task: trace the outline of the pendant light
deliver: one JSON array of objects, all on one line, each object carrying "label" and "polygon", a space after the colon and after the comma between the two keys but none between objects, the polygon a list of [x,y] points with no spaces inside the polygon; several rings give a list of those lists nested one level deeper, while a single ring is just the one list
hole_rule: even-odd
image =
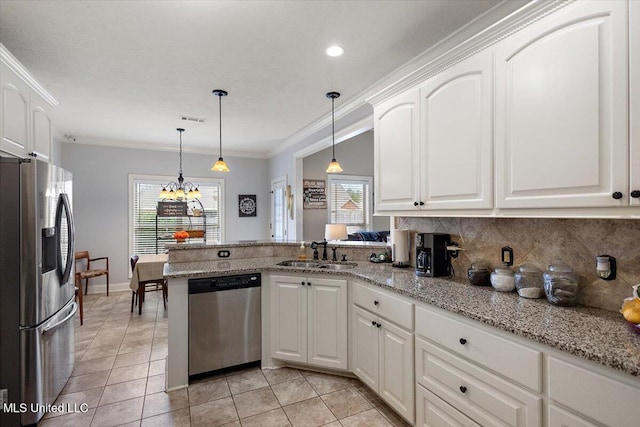
[{"label": "pendant light", "polygon": [[223,90],[217,89],[213,90],[213,94],[219,97],[219,120],[220,132],[219,145],[220,143],[219,150],[219,157],[211,169],[212,171],[221,172],[228,172],[230,171],[228,167],[223,159],[222,154],[222,137],[221,100],[223,96],[227,96],[229,93]]},{"label": "pendant light", "polygon": [[186,130],[182,128],[175,129],[179,132],[180,145],[179,146],[179,174],[176,182],[170,182],[166,185],[164,185],[159,195],[160,200],[161,199],[184,201],[185,199],[200,198],[201,194],[197,186],[189,182],[184,182],[182,167],[182,133]]},{"label": "pendant light", "polygon": [[339,97],[341,93],[335,92],[326,92],[326,97],[332,99],[332,159],[326,170],[327,173],[335,173],[342,172],[343,170],[338,162],[337,162],[335,154],[335,128],[334,107],[334,103],[335,99]]}]

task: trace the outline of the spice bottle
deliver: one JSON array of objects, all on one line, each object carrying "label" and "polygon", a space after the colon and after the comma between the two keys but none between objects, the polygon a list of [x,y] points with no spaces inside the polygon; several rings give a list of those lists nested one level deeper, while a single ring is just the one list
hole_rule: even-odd
[{"label": "spice bottle", "polygon": [[577,302],[579,276],[573,272],[573,268],[561,261],[558,260],[549,266],[549,270],[543,274],[545,292],[548,302],[555,305],[566,306],[574,306]]},{"label": "spice bottle", "polygon": [[471,284],[477,286],[490,286],[490,276],[491,272],[488,266],[480,261],[476,263],[472,263],[470,267],[467,272],[468,279]]}]

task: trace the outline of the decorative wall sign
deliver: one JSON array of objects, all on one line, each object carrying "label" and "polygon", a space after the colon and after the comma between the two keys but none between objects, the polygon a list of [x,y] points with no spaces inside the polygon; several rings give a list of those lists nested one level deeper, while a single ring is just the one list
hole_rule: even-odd
[{"label": "decorative wall sign", "polygon": [[327,205],[325,187],[325,180],[311,180],[303,179],[303,209],[326,209]]},{"label": "decorative wall sign", "polygon": [[183,202],[157,202],[157,217],[176,217],[187,216],[187,203]]},{"label": "decorative wall sign", "polygon": [[256,195],[239,195],[239,217],[257,217],[257,200]]}]

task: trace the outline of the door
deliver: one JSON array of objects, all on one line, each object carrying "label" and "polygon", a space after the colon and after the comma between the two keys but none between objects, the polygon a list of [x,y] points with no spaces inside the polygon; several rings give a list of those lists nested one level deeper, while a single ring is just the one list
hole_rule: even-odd
[{"label": "door", "polygon": [[307,281],[304,277],[284,276],[270,276],[270,341],[271,357],[278,359],[307,363],[307,286]]},{"label": "door", "polygon": [[271,189],[271,222],[270,226],[271,230],[271,239],[274,241],[282,241],[286,239],[287,233],[287,205],[286,182],[286,175],[272,180]]},{"label": "door", "polygon": [[426,209],[493,208],[493,93],[492,51],[488,50],[472,57],[440,73],[421,86],[422,138],[423,174],[421,182],[422,196]]},{"label": "door", "polygon": [[379,356],[379,385],[378,392],[387,403],[412,424],[414,419],[414,354],[413,335],[381,318],[378,322],[380,333],[378,346]]},{"label": "door", "polygon": [[627,205],[628,170],[627,101],[627,34],[626,1],[591,1],[575,3],[509,37],[496,46],[496,96],[497,208],[591,207]]},{"label": "door", "polygon": [[376,326],[377,322],[377,318],[372,314],[353,305],[353,316],[352,320],[353,324],[351,349],[352,355],[353,370],[354,374],[374,391],[378,391],[378,340],[379,332]]},{"label": "door", "polygon": [[14,155],[23,158],[27,155],[27,151],[29,135],[29,127],[28,122],[29,118],[29,97],[30,89],[26,83],[21,79],[4,63],[0,63],[1,88],[0,95],[1,110],[0,123],[1,136],[0,143],[0,150]]},{"label": "door", "polygon": [[308,363],[336,369],[347,369],[347,281],[315,278],[308,278],[311,285],[308,289],[308,308],[309,312],[308,323]]},{"label": "door", "polygon": [[420,100],[419,90],[415,89],[400,95],[379,105],[374,108],[374,136],[375,206],[375,211],[414,210],[419,209],[420,183],[420,116],[419,112]]}]

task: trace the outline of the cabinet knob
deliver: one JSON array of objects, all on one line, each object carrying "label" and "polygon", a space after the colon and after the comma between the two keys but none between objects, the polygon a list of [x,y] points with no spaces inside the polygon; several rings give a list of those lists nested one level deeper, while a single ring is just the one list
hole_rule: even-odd
[{"label": "cabinet knob", "polygon": [[613,199],[619,200],[620,199],[624,196],[623,195],[621,192],[614,192],[612,195]]},{"label": "cabinet knob", "polygon": [[461,345],[465,345],[467,341],[465,338],[460,338],[459,341]]},{"label": "cabinet knob", "polygon": [[466,393],[467,389],[465,386],[460,386],[459,388],[460,390],[463,394]]},{"label": "cabinet knob", "polygon": [[382,325],[380,323],[376,323],[377,328],[381,328]]},{"label": "cabinet knob", "polygon": [[422,201],[420,201],[419,204],[420,206],[424,206],[425,203]]},{"label": "cabinet knob", "polygon": [[37,153],[33,152],[29,153],[28,154],[28,155],[34,158],[37,158]]},{"label": "cabinet knob", "polygon": [[302,280],[301,285],[304,286],[305,284],[304,280],[303,282]]},{"label": "cabinet knob", "polygon": [[375,306],[378,306],[379,305],[379,301],[375,300],[373,301],[375,302],[373,302]]},{"label": "cabinet knob", "polygon": [[420,204],[416,201],[412,204],[414,204],[414,206],[418,206]]},{"label": "cabinet knob", "polygon": [[372,325],[375,326],[376,326],[376,322],[375,321],[371,321]]},{"label": "cabinet knob", "polygon": [[640,198],[640,190],[632,190],[630,194],[632,198]]},{"label": "cabinet knob", "polygon": [[306,283],[308,284],[306,285],[311,286],[311,283],[309,282]]}]

